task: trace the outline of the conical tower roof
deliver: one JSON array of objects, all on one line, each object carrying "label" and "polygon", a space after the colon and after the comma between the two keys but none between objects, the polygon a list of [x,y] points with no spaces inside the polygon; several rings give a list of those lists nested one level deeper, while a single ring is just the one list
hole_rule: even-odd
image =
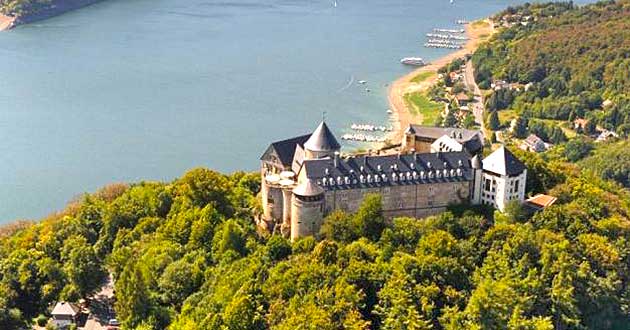
[{"label": "conical tower roof", "polygon": [[310,138],[306,141],[304,145],[305,149],[312,151],[323,151],[325,152],[338,150],[342,147],[340,145],[324,121],[323,120],[320,124],[312,134]]},{"label": "conical tower roof", "polygon": [[293,189],[293,193],[296,195],[307,197],[311,197],[320,195],[324,193],[324,189],[322,188],[318,185],[311,179],[307,179],[295,188]]},{"label": "conical tower roof", "polygon": [[524,164],[511,152],[504,146],[502,146],[483,160],[483,169],[488,171],[502,175],[514,176],[518,175],[523,172],[526,168]]}]

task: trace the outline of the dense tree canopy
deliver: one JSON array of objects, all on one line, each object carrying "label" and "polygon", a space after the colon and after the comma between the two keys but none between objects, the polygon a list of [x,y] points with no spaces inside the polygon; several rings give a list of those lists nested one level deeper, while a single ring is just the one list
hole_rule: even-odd
[{"label": "dense tree canopy", "polygon": [[0,329],[14,329],[40,313],[46,313],[51,303],[61,299],[76,300],[96,290],[108,271],[115,277],[117,315],[127,329],[558,329],[625,329],[629,325],[627,317],[630,306],[630,244],[630,195],[616,185],[592,176],[566,176],[562,166],[535,157],[526,161],[535,189],[547,190],[559,197],[559,203],[531,217],[515,205],[512,212],[493,218],[463,206],[425,220],[398,218],[388,222],[382,215],[380,196],[370,195],[356,214],[332,213],[326,219],[320,235],[291,243],[283,237],[257,233],[253,225],[259,176],[239,173],[227,176],[203,169],[193,170],[172,183],[144,183],[107,189],[87,196],[62,213],[0,239]]},{"label": "dense tree canopy", "polygon": [[491,110],[513,109],[528,117],[565,120],[579,118],[589,118],[601,127],[627,134],[630,130],[630,99],[627,94],[630,89],[630,58],[628,54],[630,47],[630,2],[626,0],[616,0],[578,7],[570,3],[557,2],[542,4],[529,4],[510,8],[493,19],[500,23],[508,22],[512,27],[500,29],[490,42],[480,47],[473,55],[476,79],[480,84],[487,87],[497,80],[512,83],[513,88],[503,88],[492,92],[487,99],[487,107]]}]

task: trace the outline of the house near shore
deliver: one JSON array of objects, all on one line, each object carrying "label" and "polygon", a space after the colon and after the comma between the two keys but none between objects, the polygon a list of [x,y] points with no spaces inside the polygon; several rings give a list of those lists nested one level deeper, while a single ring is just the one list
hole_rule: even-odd
[{"label": "house near shore", "polygon": [[449,127],[437,127],[412,124],[408,126],[404,133],[404,137],[401,146],[403,152],[408,152],[415,151],[420,153],[427,152],[431,152],[433,143],[445,135],[453,139],[463,146],[462,150],[472,155],[479,153],[483,147],[483,140],[481,131]]},{"label": "house near shore", "polygon": [[76,324],[79,315],[81,311],[80,307],[72,303],[63,301],[57,303],[53,309],[51,313],[52,318],[50,322],[57,328],[61,329],[69,327],[72,324]]},{"label": "house near shore", "polygon": [[[261,157],[261,201],[263,213],[256,220],[259,227],[288,236],[293,240],[318,233],[325,217],[334,211],[356,212],[367,194],[377,194],[381,196],[383,214],[385,218],[404,217],[422,218],[445,211],[450,204],[486,204],[503,211],[509,201],[515,200],[524,201],[527,170],[523,164],[503,146],[482,160],[481,132],[454,128],[440,128],[411,125],[405,133],[403,147],[398,154],[377,155],[349,155],[342,158],[340,145],[324,121],[313,133],[272,143]],[[422,147],[419,152],[414,146]]]}]

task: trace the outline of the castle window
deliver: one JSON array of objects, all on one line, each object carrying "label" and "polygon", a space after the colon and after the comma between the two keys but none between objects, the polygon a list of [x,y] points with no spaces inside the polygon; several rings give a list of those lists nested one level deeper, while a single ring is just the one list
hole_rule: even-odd
[{"label": "castle window", "polygon": [[514,191],[515,193],[518,192],[519,186],[519,180],[515,180],[517,181],[514,181],[515,187],[514,186]]}]

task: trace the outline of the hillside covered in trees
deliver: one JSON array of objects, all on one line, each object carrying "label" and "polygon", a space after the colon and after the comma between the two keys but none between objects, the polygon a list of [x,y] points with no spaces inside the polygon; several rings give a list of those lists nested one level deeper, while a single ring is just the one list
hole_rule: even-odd
[{"label": "hillside covered in trees", "polygon": [[102,0],[0,0],[0,14],[16,17],[16,24],[27,23],[48,18],[101,1]]},{"label": "hillside covered in trees", "polygon": [[515,110],[520,117],[572,121],[579,118],[591,120],[600,128],[615,131],[626,136],[630,131],[630,18],[630,1],[626,0],[600,2],[596,4],[579,7],[569,3],[528,4],[523,6],[510,8],[494,17],[494,21],[502,26],[489,43],[479,48],[473,56],[476,79],[482,89],[490,89],[504,83],[511,88],[495,88],[486,100],[490,111]]},{"label": "hillside covered in trees", "polygon": [[[37,316],[48,317],[53,304],[59,300],[76,301],[96,293],[109,273],[115,280],[116,301],[114,308],[125,329],[150,330],[260,329],[385,330],[403,329],[618,330],[630,329],[630,192],[621,185],[628,184],[628,141],[594,144],[589,137],[577,136],[540,155],[512,149],[528,168],[527,194],[546,192],[559,198],[554,205],[534,214],[513,203],[504,215],[468,205],[455,205],[446,213],[425,219],[398,218],[387,222],[382,216],[379,196],[369,196],[355,215],[336,212],[327,217],[319,235],[291,243],[283,237],[258,231],[253,222],[259,211],[259,174],[236,173],[227,175],[196,168],[170,183],[147,182],[111,185],[70,203],[66,209],[37,223],[20,223],[0,228],[0,329],[27,329]],[[499,109],[518,109],[523,129],[555,133],[546,119],[556,116],[555,104],[592,101],[593,107],[574,106],[566,116],[590,117],[598,125],[606,125],[613,108],[623,114],[628,81],[608,75],[608,65],[623,69],[629,55],[611,48],[626,41],[598,34],[595,28],[582,37],[591,63],[580,66],[564,56],[565,34],[555,33],[556,48],[543,46],[548,34],[572,27],[611,26],[617,35],[628,32],[617,30],[627,22],[627,0],[577,8],[569,4],[533,5],[509,9],[499,17],[532,16],[532,23],[503,29],[491,43],[474,55],[479,81],[489,84],[496,79],[533,84],[529,91],[494,96]],[[610,55],[598,48],[593,54],[591,33],[611,42]],[[522,46],[521,41],[542,46],[540,50]],[[601,106],[605,98],[613,101],[610,108]],[[537,56],[539,62],[518,57]],[[597,83],[597,71],[605,81]],[[607,55],[607,63],[597,60]]]},{"label": "hillside covered in trees", "polygon": [[390,222],[381,217],[379,196],[368,197],[357,214],[334,213],[327,218],[319,236],[291,243],[282,237],[256,232],[253,219],[257,211],[258,175],[238,173],[227,176],[203,169],[192,170],[173,182],[110,186],[70,204],[66,210],[37,224],[16,226],[0,240],[0,329],[18,329],[40,314],[48,314],[53,303],[61,299],[75,301],[96,291],[109,271],[115,279],[116,301],[115,308],[126,329],[524,329],[628,329],[630,313],[630,195],[618,185],[581,172],[563,157],[547,158],[532,154],[527,157],[530,192],[549,189],[560,199],[556,205],[532,216],[514,204],[504,216],[456,205],[450,212],[423,220],[400,218]]}]

